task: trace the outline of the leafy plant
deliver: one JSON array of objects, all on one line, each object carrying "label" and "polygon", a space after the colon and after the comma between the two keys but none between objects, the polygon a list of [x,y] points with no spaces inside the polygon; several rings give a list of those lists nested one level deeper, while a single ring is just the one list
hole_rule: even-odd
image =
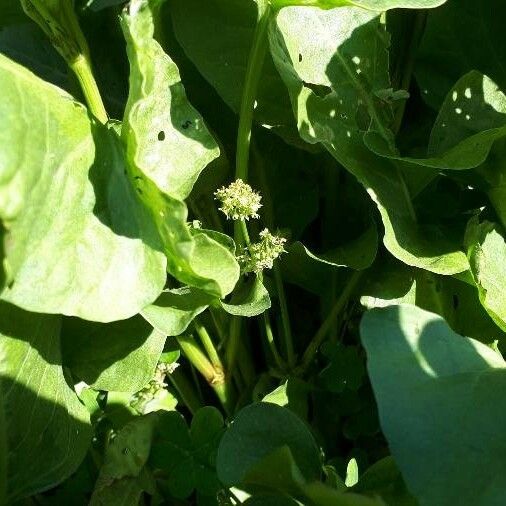
[{"label": "leafy plant", "polygon": [[503,70],[502,3],[496,0],[175,0],[0,0],[0,505],[217,505],[403,506],[503,505],[506,501],[503,424],[506,420],[504,380],[506,249],[506,84]]}]

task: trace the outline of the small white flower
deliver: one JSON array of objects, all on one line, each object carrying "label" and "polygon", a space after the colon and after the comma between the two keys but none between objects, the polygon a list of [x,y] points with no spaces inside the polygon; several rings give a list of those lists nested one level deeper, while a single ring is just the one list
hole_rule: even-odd
[{"label": "small white flower", "polygon": [[242,219],[248,220],[251,218],[259,218],[258,211],[262,206],[261,201],[261,195],[253,190],[250,185],[244,182],[239,178],[227,187],[223,187],[217,190],[214,195],[216,200],[220,201],[222,205],[219,209],[226,215],[227,219],[237,220]]},{"label": "small white flower", "polygon": [[273,263],[281,254],[285,252],[284,247],[286,239],[280,236],[271,234],[268,228],[259,233],[260,241],[251,244],[244,249],[244,254],[239,257],[239,261],[242,265],[242,269],[244,273],[252,272],[259,273],[265,269],[272,269]]}]

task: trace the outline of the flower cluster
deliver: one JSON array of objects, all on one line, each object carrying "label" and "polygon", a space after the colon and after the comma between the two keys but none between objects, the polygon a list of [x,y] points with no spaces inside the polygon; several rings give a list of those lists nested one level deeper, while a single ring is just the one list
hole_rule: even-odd
[{"label": "flower cluster", "polygon": [[163,363],[159,363],[156,368],[153,379],[141,390],[135,393],[132,397],[130,404],[132,407],[142,414],[149,412],[149,406],[153,401],[160,400],[167,394],[166,388],[165,378],[167,374],[171,374],[180,364],[176,363],[169,364]]},{"label": "flower cluster", "polygon": [[240,262],[244,273],[252,272],[259,273],[265,269],[272,269],[274,260],[278,258],[281,254],[285,252],[284,247],[286,239],[280,236],[271,234],[268,229],[264,229],[259,235],[260,239],[257,243],[252,243],[244,249],[244,254],[239,257]]},{"label": "flower cluster", "polygon": [[219,209],[226,215],[227,219],[238,220],[242,219],[247,220],[251,218],[259,218],[258,211],[262,206],[260,194],[254,191],[251,186],[238,178],[227,187],[222,187],[214,193],[216,200],[220,201],[222,205]]}]

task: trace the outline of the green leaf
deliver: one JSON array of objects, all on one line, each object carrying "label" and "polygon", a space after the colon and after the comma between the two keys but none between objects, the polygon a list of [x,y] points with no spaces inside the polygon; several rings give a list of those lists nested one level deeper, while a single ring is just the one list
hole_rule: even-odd
[{"label": "green leaf", "polygon": [[271,302],[269,294],[262,281],[257,275],[252,275],[247,280],[240,283],[234,292],[229,303],[220,302],[221,307],[228,313],[237,316],[251,317],[259,315],[271,307]]},{"label": "green leaf", "polygon": [[[224,100],[235,112],[239,111],[248,60],[257,18],[256,5],[253,0],[208,0],[203,3],[198,0],[175,0],[171,5],[170,11],[176,37],[188,57]],[[294,123],[286,90],[272,62],[271,58],[267,53],[256,98],[255,120],[260,124],[267,126],[294,143],[300,143]]]},{"label": "green leaf", "polygon": [[166,341],[166,335],[154,329],[139,316],[127,320],[106,324],[88,322],[76,319],[65,319],[62,333],[63,345],[63,352],[65,365],[69,366],[77,377],[98,390],[125,392],[133,393],[145,386],[152,377]]},{"label": "green leaf", "polygon": [[143,483],[139,480],[150,453],[155,423],[158,419],[154,415],[147,415],[135,419],[122,428],[107,448],[103,464],[92,495],[90,506],[110,505],[114,506],[138,504],[139,499],[144,489]]},{"label": "green leaf", "polygon": [[366,136],[366,142],[370,149],[380,155],[410,163],[427,167],[451,170],[471,169],[480,165],[486,160],[495,141],[506,135],[506,97],[488,77],[476,71],[472,71],[461,78],[452,88],[445,99],[432,130],[428,151],[428,158],[413,158],[390,155],[387,144],[376,134]]},{"label": "green leaf", "polygon": [[129,159],[137,167],[141,168],[145,176],[151,179],[164,193],[178,200],[183,200],[188,197],[195,182],[202,170],[213,160],[219,156],[219,147],[207,129],[201,116],[189,103],[176,65],[153,37],[154,27],[153,17],[148,1],[134,0],[121,19],[123,31],[126,39],[131,69],[130,78],[130,91],[122,137],[128,140]]},{"label": "green leaf", "polygon": [[503,457],[505,446],[500,436],[500,428],[506,421],[506,403],[501,393],[506,385],[506,364],[499,354],[481,343],[454,333],[440,317],[409,305],[370,310],[363,318],[361,325],[361,337],[368,354],[368,369],[379,408],[380,420],[390,448],[410,490],[422,505],[439,506],[455,504],[466,506],[501,504],[506,496],[506,487],[501,475],[506,470]]},{"label": "green leaf", "polygon": [[216,450],[224,429],[223,417],[215,407],[203,407],[193,416],[190,431],[180,413],[166,413],[161,416],[156,441],[150,460],[151,465],[157,469],[163,470],[166,476],[168,489],[175,498],[183,499],[189,496],[195,489],[200,493],[206,496],[213,496],[221,488],[214,469],[214,461]]},{"label": "green leaf", "polygon": [[319,479],[321,471],[320,453],[313,436],[303,422],[289,410],[270,403],[257,403],[242,409],[235,417],[233,423],[222,438],[218,451],[217,460],[217,470],[220,480],[225,484],[230,486],[240,484],[251,468],[267,455],[280,447],[287,446],[290,450],[304,478],[310,481]]},{"label": "green leaf", "polygon": [[[150,212],[160,235],[168,261],[168,271],[181,282],[201,289],[221,298],[231,292],[239,277],[239,267],[234,255],[228,249],[203,231],[189,231],[187,224],[187,207],[180,199],[187,196],[196,178],[205,165],[218,155],[218,150],[200,118],[185,99],[175,66],[153,38],[153,18],[147,0],[134,0],[121,18],[131,67],[130,91],[122,129],[122,137],[126,147],[130,177],[142,201]],[[192,112],[192,123],[178,123],[181,111]],[[168,103],[172,105],[159,113],[159,102]],[[168,157],[169,164],[162,163],[164,157]]]},{"label": "green leaf", "polygon": [[494,321],[502,330],[506,332],[506,297],[504,291],[503,281],[506,275],[506,240],[495,224],[490,222],[479,223],[478,218],[474,218],[470,221],[466,237],[469,260],[473,277],[477,286],[480,299],[483,306]]},{"label": "green leaf", "polygon": [[60,350],[60,317],[29,313],[3,302],[0,305],[0,376],[8,455],[8,503],[12,504],[16,500],[55,486],[70,476],[83,460],[91,440],[91,430],[88,411],[80,402],[74,391],[67,383],[62,370]]},{"label": "green leaf", "polygon": [[425,224],[419,222],[403,169],[391,161],[374,155],[363,143],[364,132],[371,129],[382,135],[391,146],[394,138],[388,128],[393,112],[373,93],[378,90],[391,88],[388,73],[388,38],[379,15],[359,8],[346,7],[326,11],[312,8],[294,7],[281,10],[271,28],[270,41],[275,63],[288,88],[301,136],[309,143],[321,142],[337,160],[361,182],[380,211],[385,229],[384,244],[390,252],[407,264],[444,274],[451,274],[464,271],[468,266],[465,255],[460,249],[460,243],[449,238],[448,231],[440,224]]},{"label": "green leaf", "polygon": [[91,122],[85,109],[64,92],[42,81],[18,65],[0,55],[0,80],[3,86],[0,101],[0,143],[3,147],[0,162],[0,216],[7,232],[5,239],[6,256],[4,263],[8,276],[14,279],[14,284],[3,294],[3,298],[27,310],[49,313],[59,313],[104,322],[127,318],[134,315],[158,296],[165,284],[165,260],[149,217],[138,201],[124,173],[123,155],[113,132]]},{"label": "green leaf", "polygon": [[319,7],[325,9],[329,9],[346,6],[351,6],[360,7],[364,9],[380,12],[398,8],[411,9],[425,9],[434,8],[442,5],[448,0],[273,0],[273,4],[279,8],[292,5]]},{"label": "green leaf", "polygon": [[181,288],[164,291],[154,303],[144,308],[141,314],[153,327],[167,336],[177,336],[183,333],[196,316],[203,312],[213,300],[213,297],[198,289],[190,287]]},{"label": "green leaf", "polygon": [[477,70],[491,78],[501,89],[506,90],[506,71],[503,64],[506,57],[506,47],[502,33],[501,19],[506,15],[506,6],[502,0],[483,0],[479,2],[472,0],[450,0],[444,6],[429,13],[423,38],[418,51],[415,72],[424,100],[437,110],[456,81],[465,74],[473,70]]}]

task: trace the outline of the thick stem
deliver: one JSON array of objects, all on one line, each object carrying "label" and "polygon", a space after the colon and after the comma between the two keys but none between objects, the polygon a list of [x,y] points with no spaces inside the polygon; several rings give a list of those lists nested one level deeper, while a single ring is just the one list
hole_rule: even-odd
[{"label": "thick stem", "polygon": [[206,352],[214,368],[224,370],[223,365],[215,346],[206,328],[199,322],[198,318],[194,319],[194,324],[197,334],[198,334]]},{"label": "thick stem", "polygon": [[84,55],[81,55],[68,64],[75,74],[79,82],[90,111],[96,118],[99,121],[103,124],[107,123],[108,118],[97,84],[93,75],[89,60]]},{"label": "thick stem", "polygon": [[236,163],[236,179],[242,179],[247,182],[248,176],[248,169],[250,145],[255,99],[267,48],[267,31],[271,15],[270,3],[266,0],[257,0],[258,12],[258,19],[254,34],[246,71],[241,104],[237,140]]},{"label": "thick stem", "polygon": [[230,402],[223,369],[215,368],[198,346],[192,335],[183,335],[175,337],[183,352],[191,363],[202,375],[215,392],[224,408],[227,413],[229,412]]},{"label": "thick stem", "polygon": [[335,320],[343,310],[345,306],[357,285],[361,277],[362,273],[361,271],[355,271],[344,288],[339,297],[326,318],[312,339],[305,352],[304,353],[298,372],[303,373],[312,362],[320,346],[323,342],[327,334],[331,328]]}]

